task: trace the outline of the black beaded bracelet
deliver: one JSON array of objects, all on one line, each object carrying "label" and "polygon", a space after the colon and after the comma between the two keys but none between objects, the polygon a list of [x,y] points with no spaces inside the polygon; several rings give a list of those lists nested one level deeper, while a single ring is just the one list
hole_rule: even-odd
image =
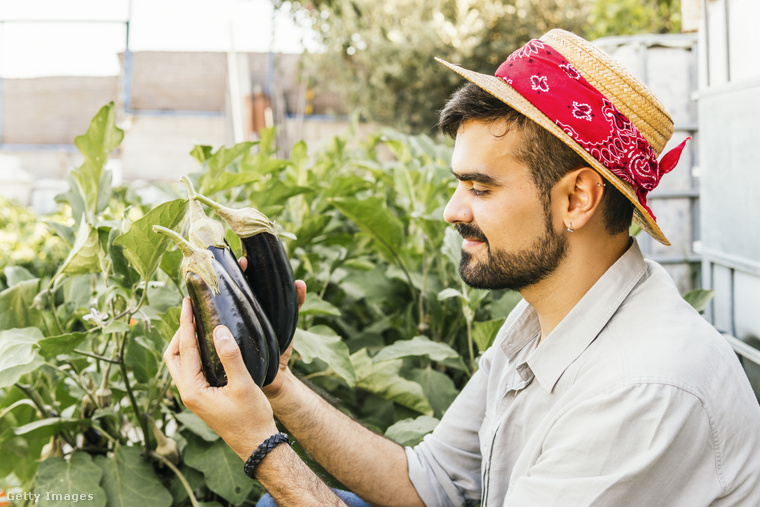
[{"label": "black beaded bracelet", "polygon": [[285,433],[280,432],[269,437],[261,444],[258,447],[247,460],[244,466],[244,471],[247,476],[255,480],[254,472],[256,467],[267,455],[271,451],[278,445],[289,441],[289,436]]}]

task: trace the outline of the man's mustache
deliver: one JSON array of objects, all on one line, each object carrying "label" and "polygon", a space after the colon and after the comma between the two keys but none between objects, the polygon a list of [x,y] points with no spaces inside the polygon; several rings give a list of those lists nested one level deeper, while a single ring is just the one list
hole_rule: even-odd
[{"label": "man's mustache", "polygon": [[473,224],[457,223],[455,227],[458,233],[465,239],[475,241],[487,242],[486,238],[482,232],[477,226]]}]

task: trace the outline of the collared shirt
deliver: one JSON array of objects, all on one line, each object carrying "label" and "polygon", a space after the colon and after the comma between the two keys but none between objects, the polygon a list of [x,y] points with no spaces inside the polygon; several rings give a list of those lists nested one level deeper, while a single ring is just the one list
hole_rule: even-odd
[{"label": "collared shirt", "polygon": [[445,414],[437,428],[415,448],[406,448],[410,478],[427,506],[473,505],[534,507],[561,506],[760,506],[760,407],[736,355],[722,337],[682,299],[664,268],[644,259],[636,242],[596,283],[539,346],[540,329],[536,311],[523,301],[511,312],[492,347],[481,358],[480,367]]}]

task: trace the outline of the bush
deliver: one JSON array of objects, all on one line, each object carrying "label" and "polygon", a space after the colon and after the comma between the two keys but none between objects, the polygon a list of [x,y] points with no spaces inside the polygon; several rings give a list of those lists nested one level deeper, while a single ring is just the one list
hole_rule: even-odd
[{"label": "bush", "polygon": [[[238,505],[258,498],[263,490],[243,474],[241,462],[231,449],[182,405],[160,356],[178,327],[179,307],[186,290],[179,273],[180,253],[150,229],[155,224],[181,229],[187,204],[181,184],[162,187],[170,199],[154,207],[144,205],[130,188],[112,188],[105,162],[124,135],[115,125],[112,103],[96,114],[87,133],[74,140],[86,161],[69,176],[70,190],[59,199],[72,219],[56,224],[55,233],[44,241],[66,246],[67,256],[49,254],[42,266],[15,264],[7,287],[0,296],[0,453],[11,458],[0,461],[0,477],[26,491],[55,492],[64,473],[69,479],[64,494],[91,494],[100,502],[121,498],[151,506],[190,505],[192,499]],[[437,144],[429,138],[382,131],[364,140],[334,138],[324,150],[310,154],[304,142],[293,146],[289,160],[275,157],[274,131],[266,131],[258,142],[216,149],[201,145],[192,150],[200,169],[190,176],[198,191],[234,207],[253,204],[278,224],[297,277],[305,280],[309,289],[294,340],[292,368],[365,424],[405,445],[417,442],[434,425],[475,369],[478,355],[490,344],[506,314],[519,298],[516,294],[475,291],[463,285],[457,274],[461,238],[442,221],[442,209],[456,182],[449,174],[450,145]],[[239,241],[228,231],[228,242],[239,252]]]}]

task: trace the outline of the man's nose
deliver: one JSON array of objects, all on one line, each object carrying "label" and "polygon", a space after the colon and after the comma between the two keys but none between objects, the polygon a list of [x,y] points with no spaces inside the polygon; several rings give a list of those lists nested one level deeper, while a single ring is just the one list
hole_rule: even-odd
[{"label": "man's nose", "polygon": [[443,216],[444,220],[450,223],[468,223],[472,221],[472,212],[464,195],[465,191],[460,183],[444,209]]}]

